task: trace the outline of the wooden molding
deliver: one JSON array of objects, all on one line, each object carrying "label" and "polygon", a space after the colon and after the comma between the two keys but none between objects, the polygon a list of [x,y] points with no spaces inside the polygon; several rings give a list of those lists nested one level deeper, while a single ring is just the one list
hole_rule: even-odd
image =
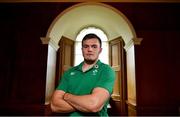
[{"label": "wooden molding", "polygon": [[130,47],[134,45],[141,45],[141,43],[143,39],[144,38],[134,38],[130,40],[124,47],[124,48],[126,51],[127,52]]},{"label": "wooden molding", "polygon": [[49,44],[57,51],[59,47],[56,43],[57,42],[55,42],[49,37],[40,37],[40,38],[42,42],[42,44]]},{"label": "wooden molding", "polygon": [[112,66],[113,70],[116,71],[120,71],[120,65],[115,65],[117,66]]},{"label": "wooden molding", "polygon": [[134,44],[135,45],[140,45],[143,39],[144,38],[134,38],[132,39]]},{"label": "wooden molding", "polygon": [[49,44],[50,38],[48,37],[40,37],[42,44]]},{"label": "wooden molding", "polygon": [[59,47],[56,43],[57,42],[55,42],[49,37],[40,37],[42,44],[50,44],[56,51],[60,48]]},{"label": "wooden molding", "polygon": [[114,94],[113,93],[111,97],[113,101],[120,101],[120,95]]},{"label": "wooden molding", "polygon": [[128,106],[130,106],[134,108],[136,108],[136,102],[132,100],[129,100],[129,98],[126,102]]}]

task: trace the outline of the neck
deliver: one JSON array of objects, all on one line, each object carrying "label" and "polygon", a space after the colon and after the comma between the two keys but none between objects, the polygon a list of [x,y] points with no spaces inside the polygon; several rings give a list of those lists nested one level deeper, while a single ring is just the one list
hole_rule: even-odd
[{"label": "neck", "polygon": [[96,64],[97,60],[96,61],[90,64],[84,61],[83,67],[82,68],[83,72],[87,71],[88,70],[94,66]]}]

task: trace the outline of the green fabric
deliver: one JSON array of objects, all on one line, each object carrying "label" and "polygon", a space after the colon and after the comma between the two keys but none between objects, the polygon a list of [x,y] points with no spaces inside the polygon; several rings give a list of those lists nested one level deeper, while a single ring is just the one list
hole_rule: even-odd
[{"label": "green fabric", "polygon": [[[57,90],[62,90],[69,93],[76,95],[84,95],[91,94],[94,88],[99,87],[106,89],[111,95],[112,93],[113,87],[115,79],[115,73],[110,66],[103,63],[98,60],[95,66],[85,72],[82,71],[82,68],[83,62],[79,65],[70,69],[69,70],[65,72],[60,81],[60,83],[57,88]],[[76,112],[70,113],[70,115],[75,116],[89,116],[93,115],[100,116],[108,116],[107,112],[107,108],[108,100],[100,112],[96,113],[86,113]]]}]

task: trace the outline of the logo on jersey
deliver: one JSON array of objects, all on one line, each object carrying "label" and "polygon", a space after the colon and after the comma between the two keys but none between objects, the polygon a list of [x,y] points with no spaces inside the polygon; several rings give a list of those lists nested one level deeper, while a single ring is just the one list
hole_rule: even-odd
[{"label": "logo on jersey", "polygon": [[71,72],[70,74],[71,76],[75,75],[75,72]]},{"label": "logo on jersey", "polygon": [[96,69],[92,71],[94,73],[91,75],[97,75],[98,70]]}]

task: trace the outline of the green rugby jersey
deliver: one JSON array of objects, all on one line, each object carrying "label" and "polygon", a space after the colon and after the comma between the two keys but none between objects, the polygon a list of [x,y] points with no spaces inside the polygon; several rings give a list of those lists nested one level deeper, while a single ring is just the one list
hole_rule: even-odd
[{"label": "green rugby jersey", "polygon": [[[69,69],[69,70],[64,73],[57,88],[57,90],[62,90],[68,93],[70,93],[76,95],[84,95],[91,94],[94,88],[99,87],[106,89],[110,94],[112,94],[115,78],[115,73],[112,68],[109,65],[102,63],[99,59],[96,64],[91,68],[88,70],[84,72],[82,70],[83,62],[77,66],[74,67]],[[95,116],[108,116],[107,111],[108,100],[100,112],[96,113],[90,113],[74,112],[70,113],[70,115],[75,116]]]}]

